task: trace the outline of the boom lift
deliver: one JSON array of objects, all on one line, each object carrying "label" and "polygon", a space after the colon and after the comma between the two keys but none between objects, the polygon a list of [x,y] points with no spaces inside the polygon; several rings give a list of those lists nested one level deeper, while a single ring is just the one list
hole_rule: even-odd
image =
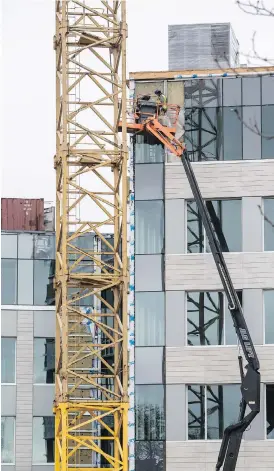
[{"label": "boom lift", "polygon": [[[169,105],[166,115],[161,112],[161,107],[156,104],[138,99],[136,103],[131,110],[133,121],[127,123],[127,132],[132,133],[149,133],[156,137],[171,153],[181,159],[186,174],[206,232],[213,257],[228,301],[228,305],[239,342],[242,348],[247,364],[244,373],[243,359],[240,353],[238,358],[241,378],[241,389],[242,397],[238,422],[229,426],[225,429],[216,467],[216,471],[223,467],[223,471],[235,471],[237,460],[244,431],[245,431],[260,411],[260,384],[259,361],[245,320],[242,308],[231,278],[222,251],[229,252],[228,247],[212,202],[203,200],[192,166],[188,156],[185,144],[175,137],[176,129],[179,113],[179,106]],[[170,120],[169,126],[161,123]],[[247,406],[249,409],[246,414]]]}]

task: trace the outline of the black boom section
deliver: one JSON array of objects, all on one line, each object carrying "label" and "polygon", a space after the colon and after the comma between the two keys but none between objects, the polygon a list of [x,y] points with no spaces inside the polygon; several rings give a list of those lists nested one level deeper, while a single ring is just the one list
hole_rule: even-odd
[{"label": "black boom section", "polygon": [[[247,363],[245,375],[242,362],[242,357],[239,357],[239,361],[241,378],[241,385],[242,401],[241,401],[239,418],[237,423],[229,426],[225,429],[216,467],[216,470],[220,470],[223,465],[223,471],[235,471],[242,438],[244,432],[260,411],[260,384],[259,361],[244,317],[241,305],[234,287],[222,251],[229,252],[227,243],[223,233],[219,219],[216,214],[213,204],[209,201],[205,203],[203,199],[194,173],[189,159],[185,149],[181,156],[182,163],[184,167],[191,189],[207,235],[212,254],[228,301],[228,306],[233,319],[233,323]],[[249,410],[245,416],[247,406]]]}]

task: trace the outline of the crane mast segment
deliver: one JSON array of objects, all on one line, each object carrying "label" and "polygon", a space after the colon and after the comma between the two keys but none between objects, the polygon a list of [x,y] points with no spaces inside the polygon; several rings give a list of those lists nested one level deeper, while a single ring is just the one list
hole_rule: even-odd
[{"label": "crane mast segment", "polygon": [[[114,0],[56,0],[56,31],[54,39],[54,47],[56,51],[56,154],[54,160],[56,172],[56,345],[55,420],[55,471],[66,471],[70,468],[87,471],[112,469],[127,471],[127,413],[128,409],[127,310],[128,271],[127,264],[127,146],[126,121],[126,3]],[[118,120],[122,125],[118,135]]]}]

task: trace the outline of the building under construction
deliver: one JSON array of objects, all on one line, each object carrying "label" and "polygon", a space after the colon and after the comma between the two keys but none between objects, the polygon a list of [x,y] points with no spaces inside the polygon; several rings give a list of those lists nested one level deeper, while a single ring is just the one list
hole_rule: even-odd
[{"label": "building under construction", "polygon": [[[53,372],[53,342],[43,342],[39,347],[46,359],[35,377],[33,363],[35,334],[42,338],[41,322],[28,323],[28,304],[35,312],[35,298],[19,305],[18,297],[5,304],[5,313],[17,307],[12,326],[1,316],[6,338],[16,339],[6,349],[15,358],[17,336],[29,375],[23,377],[18,357],[13,377],[7,365],[2,408],[2,455],[9,470],[40,471],[55,461],[55,471],[101,471],[170,471],[174,469],[207,471],[215,468],[222,440],[229,425],[239,423],[239,403],[241,423],[246,405],[255,417],[248,427],[240,429],[230,467],[228,452],[223,470],[272,470],[274,461],[273,441],[274,435],[274,228],[274,67],[140,72],[126,74],[126,1],[56,1],[56,33],[53,41],[56,54],[56,154],[53,159],[56,172],[56,250],[54,287],[56,295],[55,368]],[[55,382],[54,414],[49,415],[49,404],[33,385],[38,379],[40,385]],[[257,377],[247,393],[255,396],[247,402],[244,372],[238,364],[239,351],[248,360],[247,373]],[[8,241],[3,259],[17,258],[19,235],[12,252]],[[36,396],[34,409],[30,399],[25,410],[23,404],[34,391]],[[165,97],[165,106],[157,102],[156,89]],[[246,329],[240,338],[239,318]],[[24,349],[24,334],[27,338],[28,352]],[[5,262],[7,272],[10,277],[10,264]],[[260,361],[261,381],[256,353]],[[209,209],[212,221],[208,223]]]}]

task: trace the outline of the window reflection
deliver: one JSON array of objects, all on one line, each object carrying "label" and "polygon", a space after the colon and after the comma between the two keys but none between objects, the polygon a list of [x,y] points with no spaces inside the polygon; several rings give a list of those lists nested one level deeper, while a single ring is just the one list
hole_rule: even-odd
[{"label": "window reflection", "polygon": [[187,145],[190,158],[194,161],[213,160],[220,160],[222,157],[222,108],[193,108],[189,108],[185,110],[185,138]]},{"label": "window reflection", "polygon": [[[228,302],[226,296],[225,298],[225,341],[226,345],[235,345],[239,342],[238,341],[235,329],[230,311],[228,308]],[[243,307],[243,295],[242,291],[236,291],[239,301],[242,307]]]},{"label": "window reflection", "polygon": [[[234,200],[219,200],[211,201],[212,204],[206,203],[209,211],[212,222],[215,221],[216,231],[223,251],[230,251],[237,252],[242,250],[242,237],[241,204],[241,200],[232,199]],[[192,201],[187,201],[187,249],[189,253],[203,253],[205,250],[204,246],[205,232],[200,215],[198,211],[196,203]],[[206,243],[206,252],[210,251],[208,240]],[[222,237],[220,229],[222,230],[225,240]]]},{"label": "window reflection", "polygon": [[53,235],[41,234],[35,234],[34,237],[34,258],[37,259],[54,259],[55,257],[55,236]]},{"label": "window reflection", "polygon": [[264,250],[267,251],[273,251],[274,249],[274,198],[265,198],[264,201],[263,215],[264,221]]},{"label": "window reflection", "polygon": [[188,345],[219,345],[223,344],[224,326],[224,297],[222,292],[192,292],[187,294],[187,308],[188,334]]},{"label": "window reflection", "polygon": [[267,384],[266,387],[266,435],[268,439],[274,439],[274,384]]},{"label": "window reflection", "polygon": [[188,387],[188,440],[199,440],[205,438],[205,390],[204,386],[192,385]]},{"label": "window reflection", "polygon": [[135,164],[144,163],[159,163],[164,162],[165,151],[163,146],[156,137],[155,137],[147,133],[144,135],[139,134],[135,136],[133,140],[135,160]]},{"label": "window reflection", "polygon": [[[211,439],[221,439],[225,428],[229,425],[237,421],[239,413],[239,408],[241,397],[240,386],[236,384],[228,384],[224,385],[209,385],[205,386],[193,385],[188,386],[188,440]],[[206,425],[207,423],[207,431],[205,429]]]},{"label": "window reflection", "polygon": [[55,295],[53,287],[53,280],[55,272],[55,260],[35,260],[34,263],[34,305],[54,305],[55,298],[54,297]]},{"label": "window reflection", "polygon": [[55,381],[55,339],[51,338],[34,338],[34,383],[38,383],[53,384]]},{"label": "window reflection", "polygon": [[224,155],[224,160],[242,160],[242,111],[240,107],[223,107],[223,123]]},{"label": "window reflection", "polygon": [[10,305],[17,304],[17,259],[1,259],[1,294],[2,304],[6,305]]},{"label": "window reflection", "polygon": [[15,367],[16,359],[15,354],[16,342],[15,338],[3,337],[1,339],[1,383],[6,383],[15,384]]},{"label": "window reflection", "polygon": [[197,204],[193,201],[189,201],[187,204],[187,251],[190,253],[202,253],[204,250],[204,230],[199,212],[198,211]]},{"label": "window reflection", "polygon": [[14,438],[15,434],[15,417],[1,417],[1,464],[11,464],[15,463],[15,442]]},{"label": "window reflection", "polygon": [[46,417],[33,417],[33,463],[39,464],[42,463],[54,463],[54,416],[48,416]]},{"label": "window reflection", "polygon": [[135,441],[135,451],[136,457],[135,461],[136,471],[164,471],[164,442],[160,441]]},{"label": "window reflection", "polygon": [[239,413],[239,405],[242,398],[239,385],[232,385],[219,385],[207,386],[207,412],[206,410],[207,418],[207,439],[221,439],[225,428],[229,425],[237,421]]},{"label": "window reflection", "polygon": [[164,399],[164,385],[143,385],[141,386],[136,386],[136,403],[135,407],[136,433],[136,440],[161,440],[165,439],[165,422]]},{"label": "window reflection", "polygon": [[193,80],[185,81],[184,85],[185,91],[185,107],[218,107],[222,105],[222,79],[213,78],[211,79],[205,79]]},{"label": "window reflection", "polygon": [[269,105],[267,106],[262,106],[262,158],[269,159],[274,159],[274,105]]},{"label": "window reflection", "polygon": [[164,205],[163,201],[160,200],[156,201],[136,201],[135,207],[136,215],[136,254],[154,254],[163,252],[164,238]]},{"label": "window reflection", "polygon": [[268,344],[274,344],[274,290],[266,290],[268,291],[264,291],[264,305],[265,325],[265,343]]},{"label": "window reflection", "polygon": [[135,301],[136,315],[135,313],[136,343],[137,346],[159,346],[164,345],[165,337],[165,298],[163,292],[137,292],[135,295]]}]

